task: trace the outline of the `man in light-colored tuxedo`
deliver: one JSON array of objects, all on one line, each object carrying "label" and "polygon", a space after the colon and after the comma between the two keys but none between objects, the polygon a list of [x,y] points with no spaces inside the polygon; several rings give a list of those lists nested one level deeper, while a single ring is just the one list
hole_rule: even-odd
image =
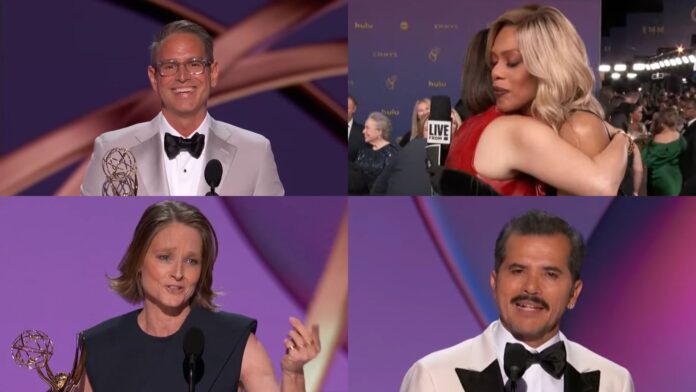
[{"label": "man in light-colored tuxedo", "polygon": [[269,141],[261,135],[213,119],[207,112],[207,100],[218,79],[218,63],[214,61],[212,38],[201,26],[188,21],[176,21],[167,25],[159,32],[151,46],[151,64],[148,68],[148,76],[153,89],[160,97],[163,109],[153,120],[101,135],[95,141],[94,150],[88,170],[81,187],[82,195],[102,195],[102,189],[107,179],[102,166],[102,160],[113,148],[126,148],[135,159],[137,169],[138,195],[205,195],[210,189],[205,180],[204,171],[208,162],[216,158],[222,165],[222,178],[215,192],[221,195],[284,195],[284,189],[280,180]]},{"label": "man in light-colored tuxedo", "polygon": [[567,339],[559,330],[561,317],[566,310],[574,308],[582,289],[580,274],[584,245],[581,235],[561,218],[539,211],[531,211],[510,221],[501,232],[496,242],[495,257],[495,268],[490,277],[490,282],[501,318],[489,325],[482,334],[446,349],[432,353],[417,361],[408,371],[401,384],[401,392],[500,391],[552,392],[557,391],[576,392],[632,392],[634,388],[631,376],[626,369]]}]

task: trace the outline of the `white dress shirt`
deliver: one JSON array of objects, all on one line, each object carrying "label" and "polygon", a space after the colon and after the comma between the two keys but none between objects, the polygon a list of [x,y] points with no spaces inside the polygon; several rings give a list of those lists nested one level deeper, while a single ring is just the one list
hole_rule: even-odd
[{"label": "white dress shirt", "polygon": [[[206,153],[209,140],[209,131],[212,121],[208,112],[203,121],[197,129],[185,139],[189,139],[197,133],[205,135],[204,148],[200,157],[196,159],[192,157],[188,151],[181,151],[173,160],[164,155],[165,167],[170,195],[193,196],[203,196],[198,194],[199,183],[203,180],[204,163],[206,160]],[[164,149],[164,136],[166,132],[178,137],[184,137],[169,124],[164,116],[162,116],[163,125],[160,131],[162,149]]]},{"label": "white dress shirt", "polygon": [[[496,347],[496,355],[503,379],[503,383],[506,384],[508,380],[504,370],[504,354],[506,343],[518,343],[523,345],[525,349],[532,353],[537,353],[554,344],[561,341],[560,335],[557,334],[549,340],[537,348],[533,348],[523,342],[519,341],[504,327],[500,321],[496,321],[494,326],[493,335]],[[537,362],[526,370],[522,378],[527,385],[526,392],[551,392],[555,391],[560,392],[564,392],[564,375],[560,379],[556,379],[545,371]]]},{"label": "white dress shirt", "polygon": [[348,139],[350,138],[350,134],[353,122],[353,121],[352,117],[351,119],[348,123]]}]

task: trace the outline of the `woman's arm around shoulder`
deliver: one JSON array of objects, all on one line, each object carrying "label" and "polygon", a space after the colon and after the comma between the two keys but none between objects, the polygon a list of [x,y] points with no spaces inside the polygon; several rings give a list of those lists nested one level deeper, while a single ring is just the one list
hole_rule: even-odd
[{"label": "woman's arm around shoulder", "polygon": [[520,172],[528,174],[560,190],[579,195],[615,195],[625,172],[629,142],[628,136],[624,135],[614,138],[602,152],[593,157],[589,157],[565,141],[550,127],[531,117],[516,115],[505,115],[496,119],[487,126],[483,133],[476,149],[474,165],[479,174],[489,178],[500,180],[510,179]]}]

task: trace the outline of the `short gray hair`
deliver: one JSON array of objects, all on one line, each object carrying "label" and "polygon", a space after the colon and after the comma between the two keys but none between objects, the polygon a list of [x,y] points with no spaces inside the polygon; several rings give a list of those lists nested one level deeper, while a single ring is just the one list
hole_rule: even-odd
[{"label": "short gray hair", "polygon": [[390,120],[387,116],[380,112],[373,112],[368,115],[368,119],[371,119],[376,122],[376,128],[382,130],[382,138],[388,141],[391,135],[392,125]]},{"label": "short gray hair", "polygon": [[213,41],[211,36],[202,26],[187,20],[177,20],[166,25],[154,36],[153,41],[150,46],[150,55],[151,59],[150,63],[153,67],[157,63],[156,59],[162,42],[171,35],[177,33],[186,33],[191,34],[199,38],[203,44],[206,55],[208,61],[212,62],[214,61],[213,52]]}]

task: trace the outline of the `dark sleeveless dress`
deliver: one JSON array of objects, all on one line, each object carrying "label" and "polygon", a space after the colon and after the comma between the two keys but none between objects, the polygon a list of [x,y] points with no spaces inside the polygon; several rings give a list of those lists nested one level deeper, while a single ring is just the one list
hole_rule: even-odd
[{"label": "dark sleeveless dress", "polygon": [[468,118],[454,135],[452,144],[445,164],[446,168],[462,171],[472,175],[489,185],[497,192],[502,195],[515,196],[543,196],[547,194],[547,186],[535,178],[521,173],[509,180],[497,180],[489,179],[479,175],[473,165],[476,148],[481,136],[488,125],[503,114],[496,110],[494,105],[486,111]]},{"label": "dark sleeveless dress", "polygon": [[95,392],[128,392],[187,391],[188,386],[184,373],[184,357],[183,345],[184,337],[189,328],[196,326],[202,330],[205,341],[202,356],[202,377],[196,385],[196,390],[200,392],[226,392],[237,391],[240,375],[242,357],[250,333],[255,333],[257,321],[240,315],[223,312],[213,312],[194,306],[179,331],[169,337],[155,337],[148,335],[141,330],[137,323],[138,310],[106,321],[83,332],[85,338],[86,368],[91,385]]}]

